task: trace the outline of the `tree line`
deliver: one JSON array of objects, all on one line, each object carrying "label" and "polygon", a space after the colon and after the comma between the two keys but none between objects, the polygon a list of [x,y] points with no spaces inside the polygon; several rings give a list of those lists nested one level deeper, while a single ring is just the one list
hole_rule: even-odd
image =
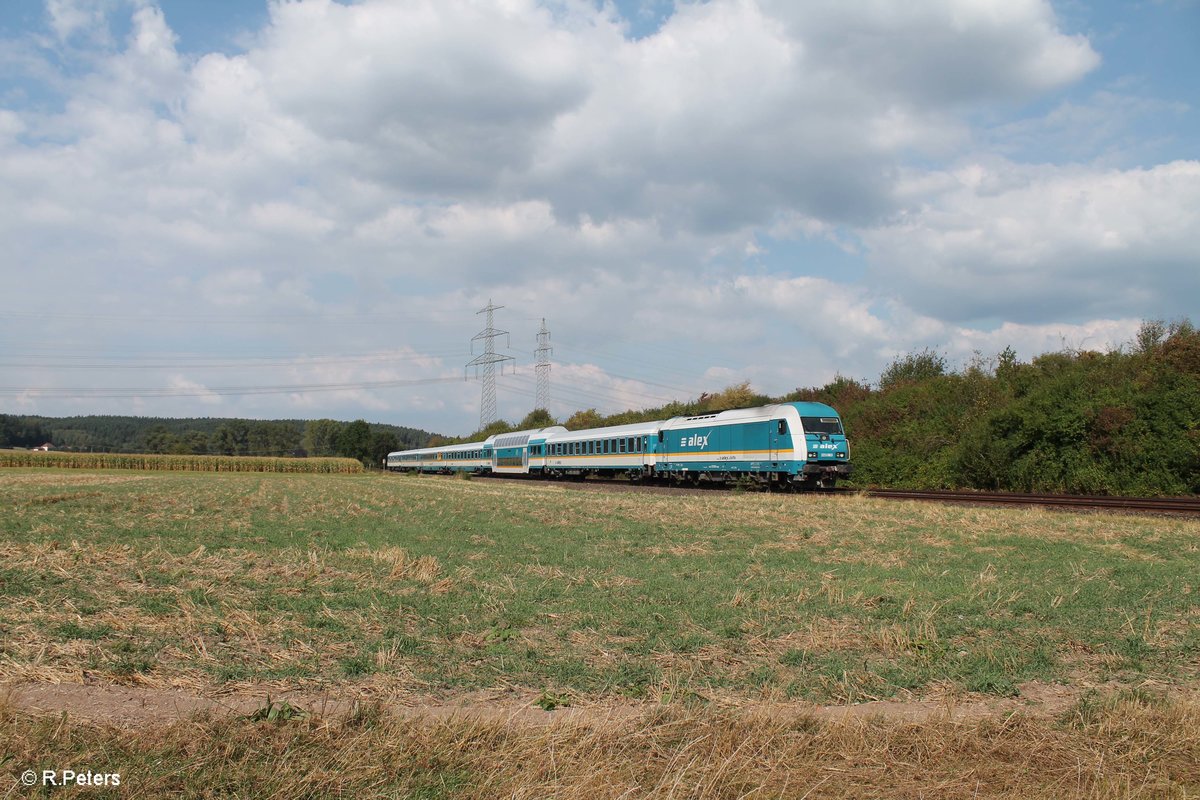
[{"label": "tree line", "polygon": [[903,488],[952,488],[1092,494],[1164,495],[1200,493],[1200,334],[1187,319],[1168,323],[1156,320],[1144,322],[1132,341],[1111,352],[1065,349],[1021,362],[1010,347],[991,357],[979,355],[957,370],[940,353],[928,349],[895,357],[875,382],[840,376],[821,387],[798,388],[780,398],[755,393],[746,382],[690,401],[604,416],[593,409],[580,410],[559,424],[546,410],[536,409],[515,425],[501,421],[458,440],[435,438],[441,443],[479,440],[493,434],[562,424],[572,430],[643,422],[788,401],[819,401],[838,409],[850,438],[855,485]]},{"label": "tree line", "polygon": [[204,418],[180,419],[118,416],[85,416],[62,418],[0,414],[0,447],[35,447],[51,442],[56,448],[86,452],[259,456],[339,456],[359,459],[367,466],[378,466],[389,451],[422,446],[432,437],[429,432],[412,428],[356,420],[350,423],[331,419],[303,420],[259,420]]}]

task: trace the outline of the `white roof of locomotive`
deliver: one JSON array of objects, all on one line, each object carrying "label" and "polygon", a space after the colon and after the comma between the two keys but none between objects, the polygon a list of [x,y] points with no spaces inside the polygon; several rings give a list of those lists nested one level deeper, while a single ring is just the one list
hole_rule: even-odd
[{"label": "white roof of locomotive", "polygon": [[799,414],[794,407],[788,404],[772,404],[764,406],[745,409],[738,409],[694,415],[686,417],[674,417],[661,425],[664,430],[695,427],[699,425],[710,424],[716,425],[758,421],[765,421],[787,417],[794,417]]},{"label": "white roof of locomotive", "polygon": [[554,443],[646,435],[652,435],[657,434],[661,421],[645,422],[591,429],[585,429],[574,431],[567,431],[547,437],[546,441]]}]

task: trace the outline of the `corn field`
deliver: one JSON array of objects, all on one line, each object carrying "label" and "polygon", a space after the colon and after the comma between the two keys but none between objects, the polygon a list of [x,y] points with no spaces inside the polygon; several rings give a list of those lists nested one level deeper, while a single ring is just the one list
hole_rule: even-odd
[{"label": "corn field", "polygon": [[365,470],[358,460],[347,458],[298,458],[200,455],[170,455],[49,452],[12,450],[8,451],[0,450],[0,467],[53,467],[64,468],[228,472],[316,473],[337,474],[361,473]]}]

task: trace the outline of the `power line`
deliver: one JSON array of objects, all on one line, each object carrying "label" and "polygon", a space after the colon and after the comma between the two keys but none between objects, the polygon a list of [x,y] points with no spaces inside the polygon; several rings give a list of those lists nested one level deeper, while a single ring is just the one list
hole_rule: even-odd
[{"label": "power line", "polygon": [[135,313],[82,313],[62,311],[0,311],[0,319],[45,321],[50,319],[96,322],[154,323],[169,322],[185,323],[246,324],[303,322],[308,323],[315,321],[344,324],[377,323],[381,321],[395,322],[403,320],[418,321],[425,325],[450,326],[452,321],[439,320],[427,315],[391,312],[367,313],[350,312],[338,313],[321,312],[305,313],[274,313],[257,311],[243,314]]},{"label": "power line", "polygon": [[180,397],[233,396],[272,394],[304,394],[317,392],[378,389],[456,382],[460,379],[453,377],[340,383],[195,388],[191,387],[96,388],[92,387],[0,387],[0,396],[12,396],[33,395],[39,397],[63,399],[162,397]]},{"label": "power line", "polygon": [[[208,362],[191,361],[181,364],[182,359],[158,363],[119,363],[120,356],[111,357],[108,362],[84,363],[51,363],[47,361],[33,361],[0,362],[0,367],[35,369],[178,369],[181,365],[191,369],[257,369],[268,367],[318,366],[332,364],[365,363],[383,364],[392,362],[464,356],[460,349],[442,354],[419,353],[400,355],[387,353],[353,356],[318,356],[283,359],[249,357]],[[27,356],[9,354],[12,359],[52,358],[76,361],[87,361],[90,357],[83,356]]]}]

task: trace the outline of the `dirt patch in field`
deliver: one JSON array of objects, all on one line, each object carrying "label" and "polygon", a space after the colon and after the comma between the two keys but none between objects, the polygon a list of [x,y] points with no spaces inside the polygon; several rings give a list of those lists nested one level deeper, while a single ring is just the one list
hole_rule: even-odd
[{"label": "dirt patch in field", "polygon": [[[285,703],[316,718],[338,718],[350,713],[362,702],[377,702],[392,713],[441,719],[460,718],[539,725],[561,722],[596,724],[636,717],[658,707],[659,703],[608,699],[592,700],[564,697],[548,702],[545,695],[501,689],[479,691],[439,697],[380,691],[366,684],[333,691],[315,691],[241,688],[234,692],[194,692],[185,690],[102,684],[17,683],[0,688],[0,705],[35,716],[58,716],[66,713],[70,718],[130,728],[185,720],[199,713],[246,716],[273,704]],[[711,707],[733,709],[748,715],[785,719],[811,717],[831,720],[882,719],[903,722],[920,722],[932,719],[967,721],[1007,716],[1017,712],[1034,717],[1060,717],[1077,704],[1087,691],[1073,686],[1029,682],[1021,685],[1017,697],[1005,698],[961,694],[948,689],[920,697],[912,696],[847,705],[823,705],[792,701],[753,700],[716,696],[708,698]],[[1162,689],[1163,698],[1195,702],[1200,699],[1198,687]],[[1092,690],[1112,691],[1115,687],[1101,686]]]}]

